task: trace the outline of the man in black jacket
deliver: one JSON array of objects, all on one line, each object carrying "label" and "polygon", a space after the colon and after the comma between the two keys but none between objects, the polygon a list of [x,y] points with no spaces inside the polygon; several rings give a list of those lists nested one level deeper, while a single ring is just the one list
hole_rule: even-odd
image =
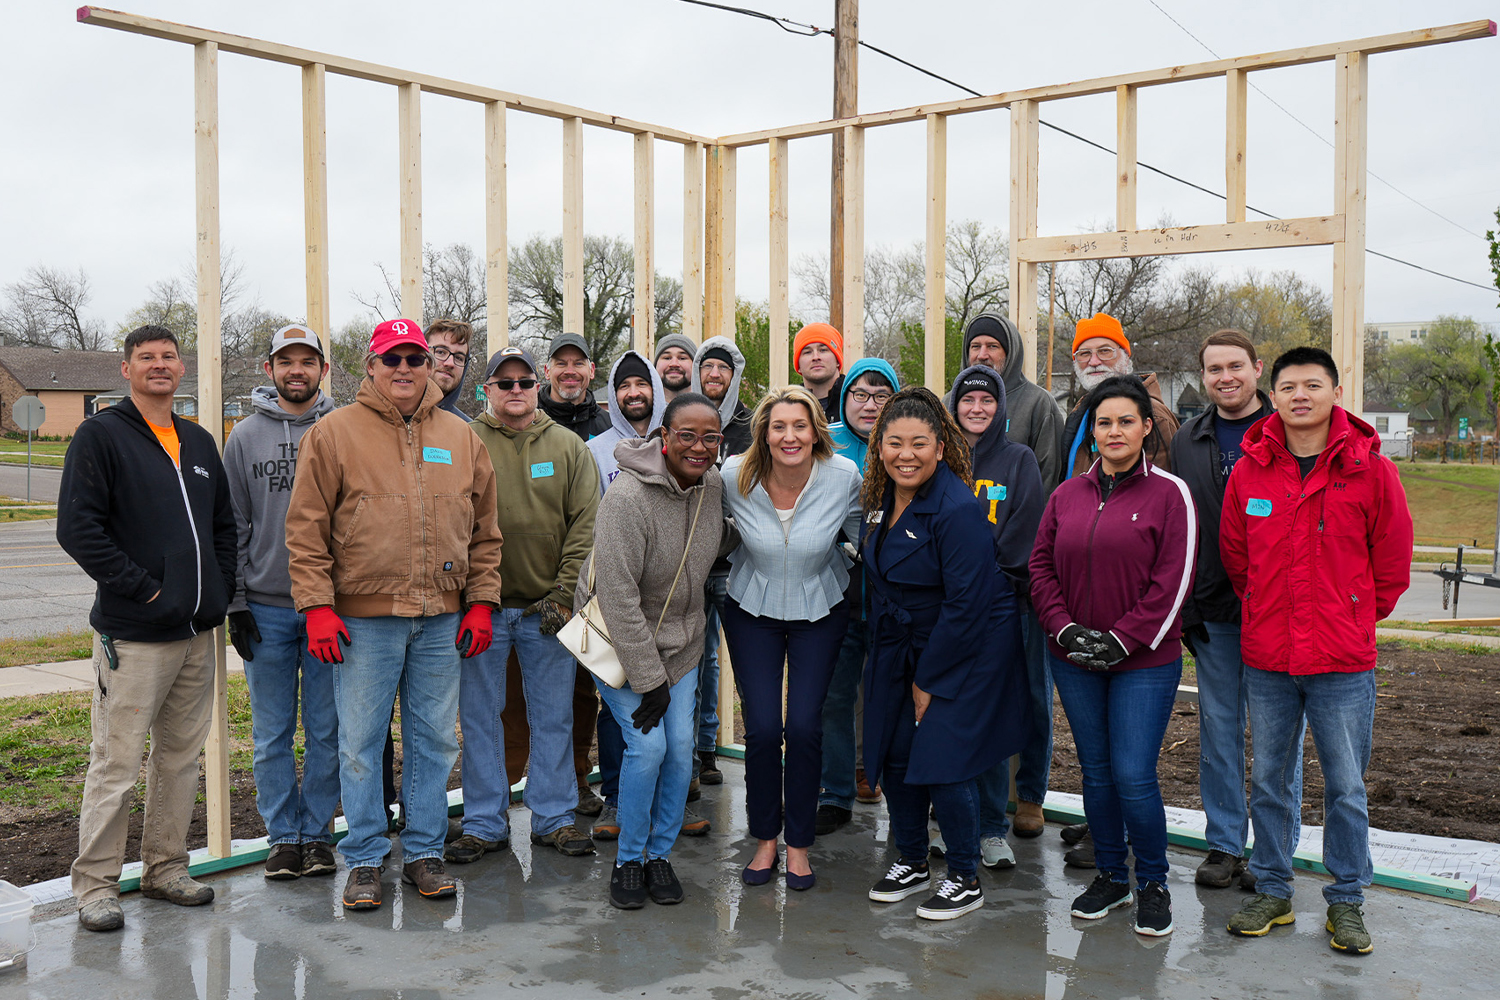
[{"label": "man in black jacket", "polygon": [[548,383],[538,399],[539,406],[553,421],[576,433],[585,441],[611,428],[610,416],[595,401],[590,387],[595,373],[595,363],[589,358],[587,341],[578,333],[562,333],[553,338],[549,348],[548,359],[542,369]]},{"label": "man in black jacket", "polygon": [[1200,351],[1203,384],[1212,406],[1182,426],[1170,442],[1171,470],[1188,484],[1197,513],[1200,542],[1192,593],[1184,608],[1183,641],[1194,654],[1199,695],[1200,745],[1200,789],[1207,821],[1205,837],[1211,852],[1195,873],[1198,884],[1222,888],[1247,877],[1244,851],[1250,830],[1245,787],[1246,766],[1244,737],[1247,708],[1243,665],[1240,653],[1241,608],[1221,561],[1219,543],[1221,513],[1229,475],[1240,456],[1243,437],[1253,424],[1272,412],[1270,398],[1255,386],[1264,366],[1250,340],[1241,331],[1225,329],[1210,335]]},{"label": "man in black jacket", "polygon": [[146,739],[150,738],[141,858],[141,894],[188,907],[212,902],[215,890],[189,877],[186,838],[198,787],[199,754],[209,729],[213,698],[214,636],[235,587],[237,538],[227,478],[211,434],[172,415],[173,397],[185,371],[174,334],[162,327],[144,326],[126,335],[122,374],[130,384],[130,397],[81,424],[68,450],[60,489],[57,529],[59,544],[98,585],[90,622],[96,632],[93,657],[97,677],[92,703],[92,741],[80,816],[78,857],[72,867],[72,887],[83,927],[93,931],[112,930],[124,925],[118,890],[133,792]]}]

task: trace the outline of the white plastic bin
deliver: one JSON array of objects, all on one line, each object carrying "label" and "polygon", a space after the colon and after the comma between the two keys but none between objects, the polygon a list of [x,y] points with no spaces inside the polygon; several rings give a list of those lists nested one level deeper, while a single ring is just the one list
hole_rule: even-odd
[{"label": "white plastic bin", "polygon": [[30,894],[0,879],[0,971],[24,967],[30,943],[30,920],[33,904]]}]

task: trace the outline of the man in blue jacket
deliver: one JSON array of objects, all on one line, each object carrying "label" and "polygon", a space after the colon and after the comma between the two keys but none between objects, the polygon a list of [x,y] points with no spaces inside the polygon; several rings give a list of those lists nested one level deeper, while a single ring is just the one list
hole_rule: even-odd
[{"label": "man in blue jacket", "polygon": [[176,337],[166,328],[145,325],[126,335],[121,369],[130,386],[130,397],[81,424],[68,450],[60,489],[57,526],[58,543],[98,585],[90,622],[96,633],[93,656],[96,678],[91,708],[93,738],[80,813],[79,853],[70,873],[81,925],[92,931],[123,927],[118,884],[141,755],[150,738],[142,844],[141,895],[191,907],[213,901],[214,890],[189,876],[186,838],[198,787],[199,754],[208,732],[213,701],[214,636],[235,585],[236,531],[227,479],[214,440],[206,430],[172,415],[173,398],[185,371]]}]

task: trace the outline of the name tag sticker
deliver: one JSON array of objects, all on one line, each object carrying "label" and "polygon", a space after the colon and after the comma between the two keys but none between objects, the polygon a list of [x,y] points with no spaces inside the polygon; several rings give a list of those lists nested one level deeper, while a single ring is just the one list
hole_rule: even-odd
[{"label": "name tag sticker", "polygon": [[423,458],[424,462],[452,465],[452,455],[450,450],[431,447],[424,447],[423,452]]},{"label": "name tag sticker", "polygon": [[992,485],[987,488],[987,499],[992,500],[1005,500],[1007,495],[1007,488],[1003,485]]},{"label": "name tag sticker", "polygon": [[550,477],[554,475],[554,463],[550,462],[532,464],[530,468],[531,474],[531,478],[535,479]]},{"label": "name tag sticker", "polygon": [[1272,512],[1272,502],[1267,499],[1253,498],[1248,500],[1246,507],[1246,514],[1250,516],[1263,517],[1269,516]]}]

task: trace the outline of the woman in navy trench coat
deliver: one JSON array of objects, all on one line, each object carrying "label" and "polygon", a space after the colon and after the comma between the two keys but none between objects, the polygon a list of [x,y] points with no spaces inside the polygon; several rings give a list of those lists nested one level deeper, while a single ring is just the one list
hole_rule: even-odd
[{"label": "woman in navy trench coat", "polygon": [[977,775],[1020,750],[1030,730],[1025,668],[1016,600],[996,563],[992,533],[969,484],[969,448],[949,413],[928,389],[913,386],[895,395],[872,432],[865,487],[866,528],[862,551],[870,601],[871,649],[865,677],[865,766],[870,780],[884,785],[899,859],[869,893],[871,899],[890,903],[929,889],[927,815],[931,805],[947,840],[948,872],[916,912],[927,919],[951,919],[978,908],[984,902],[976,873],[979,856]]}]

